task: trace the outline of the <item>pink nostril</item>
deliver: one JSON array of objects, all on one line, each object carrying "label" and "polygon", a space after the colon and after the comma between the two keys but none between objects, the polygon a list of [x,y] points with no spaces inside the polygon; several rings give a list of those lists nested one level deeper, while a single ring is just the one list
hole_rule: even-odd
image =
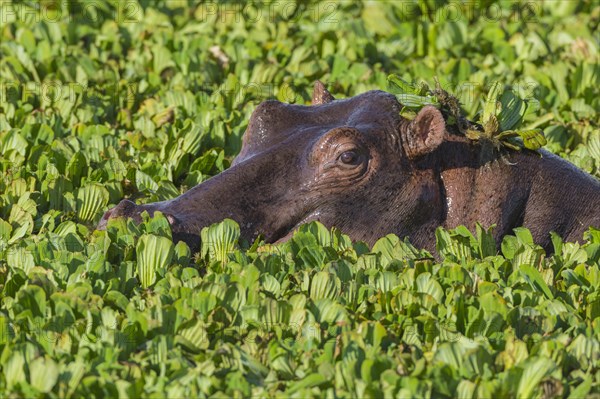
[{"label": "pink nostril", "polygon": [[112,208],[105,212],[102,218],[102,220],[106,221],[106,220],[110,219],[111,214],[112,215],[114,208]]},{"label": "pink nostril", "polygon": [[111,216],[113,212],[114,208],[112,208],[105,212],[101,219],[100,220],[97,227],[97,230],[105,230],[107,225],[107,223]]}]

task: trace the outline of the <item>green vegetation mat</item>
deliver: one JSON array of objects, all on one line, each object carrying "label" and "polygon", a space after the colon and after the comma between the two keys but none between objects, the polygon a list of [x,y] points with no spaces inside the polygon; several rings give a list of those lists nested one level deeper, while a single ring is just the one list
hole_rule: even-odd
[{"label": "green vegetation mat", "polygon": [[543,129],[547,148],[600,178],[600,44],[598,34],[600,8],[591,1],[508,2],[478,1],[465,3],[424,1],[212,3],[170,0],[0,1],[0,320],[0,397],[314,397],[458,397],[581,398],[600,395],[600,231],[590,228],[579,245],[553,237],[555,255],[546,254],[523,228],[503,240],[499,254],[488,230],[437,230],[439,260],[393,235],[384,237],[371,248],[314,222],[302,227],[287,244],[239,243],[239,226],[228,220],[204,230],[201,251],[193,255],[184,243],[173,243],[167,221],[160,213],[138,226],[123,220],[110,221],[106,232],[93,231],[103,212],[126,197],[141,203],[170,199],[227,168],[241,147],[241,138],[255,105],[269,98],[307,105],[315,79],[323,80],[338,99],[373,89],[386,89],[392,72],[407,82],[436,82],[460,99],[465,116],[480,121],[489,87],[500,81],[531,105],[520,124],[523,130]]}]

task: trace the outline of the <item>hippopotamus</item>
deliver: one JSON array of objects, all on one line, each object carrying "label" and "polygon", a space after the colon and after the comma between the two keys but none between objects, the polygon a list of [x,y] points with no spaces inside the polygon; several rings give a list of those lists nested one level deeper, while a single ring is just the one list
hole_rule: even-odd
[{"label": "hippopotamus", "polygon": [[435,231],[438,226],[452,228],[462,225],[472,229],[478,221],[483,226],[495,225],[493,232],[496,242],[519,226],[528,228],[536,242],[548,250],[552,249],[550,232],[554,231],[566,240],[578,241],[589,226],[600,226],[600,181],[564,160],[544,150],[538,152],[506,150],[484,161],[481,156],[482,144],[448,131],[442,114],[435,106],[424,106],[412,121],[401,116],[401,105],[395,96],[383,91],[369,91],[351,98],[335,100],[322,83],[316,82],[311,105],[294,105],[272,100],[262,102],[253,112],[243,138],[241,151],[228,169],[171,200],[141,205],[126,199],[105,213],[98,227],[105,228],[108,218],[129,217],[139,222],[143,211],[164,213],[171,225],[174,240],[184,240],[193,248],[198,248],[200,229],[227,218],[237,221],[243,238],[252,241],[261,234],[268,243],[286,241],[301,224],[316,220],[329,227],[335,226],[355,240],[373,244],[377,239],[390,233],[409,238],[413,245],[435,252]]}]

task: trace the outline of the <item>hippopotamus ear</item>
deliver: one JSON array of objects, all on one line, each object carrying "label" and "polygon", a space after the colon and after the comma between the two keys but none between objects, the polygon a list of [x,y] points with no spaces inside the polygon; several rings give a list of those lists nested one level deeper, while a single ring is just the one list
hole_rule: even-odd
[{"label": "hippopotamus ear", "polygon": [[319,105],[328,103],[333,101],[334,97],[330,94],[321,81],[317,80],[314,85],[312,100],[312,105]]},{"label": "hippopotamus ear", "polygon": [[402,140],[404,149],[409,158],[416,158],[431,152],[437,148],[442,143],[445,133],[445,121],[440,111],[433,106],[429,105],[424,107],[406,128],[401,129]]}]

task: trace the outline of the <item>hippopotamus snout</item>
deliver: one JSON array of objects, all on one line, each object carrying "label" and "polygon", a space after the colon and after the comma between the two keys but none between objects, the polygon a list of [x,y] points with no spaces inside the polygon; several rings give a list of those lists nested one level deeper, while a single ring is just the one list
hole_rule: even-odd
[{"label": "hippopotamus snout", "polygon": [[187,231],[184,225],[173,215],[163,210],[162,203],[158,203],[139,205],[128,199],[124,199],[116,206],[105,212],[97,227],[98,230],[105,230],[109,220],[121,217],[128,219],[130,218],[138,224],[142,222],[142,214],[144,211],[148,212],[149,216],[153,217],[155,211],[163,211],[163,215],[165,216],[171,227],[173,238],[176,241],[183,241],[187,243],[193,251],[198,250],[200,242],[198,233],[191,232]]},{"label": "hippopotamus snout", "polygon": [[103,230],[105,229],[109,219],[114,219],[119,217],[132,218],[137,222],[141,222],[141,214],[143,211],[142,207],[136,204],[132,201],[127,199],[123,199],[118,205],[111,209],[105,212],[98,225],[97,230]]},{"label": "hippopotamus snout", "polygon": [[[100,230],[105,230],[108,220],[120,217],[131,218],[137,223],[139,223],[143,220],[141,215],[145,210],[152,217],[154,212],[163,209],[157,206],[159,203],[143,205],[137,205],[132,200],[124,199],[116,206],[110,210],[106,211],[99,223],[98,228]],[[176,218],[172,215],[168,213],[163,213],[172,227],[178,225]]]}]

